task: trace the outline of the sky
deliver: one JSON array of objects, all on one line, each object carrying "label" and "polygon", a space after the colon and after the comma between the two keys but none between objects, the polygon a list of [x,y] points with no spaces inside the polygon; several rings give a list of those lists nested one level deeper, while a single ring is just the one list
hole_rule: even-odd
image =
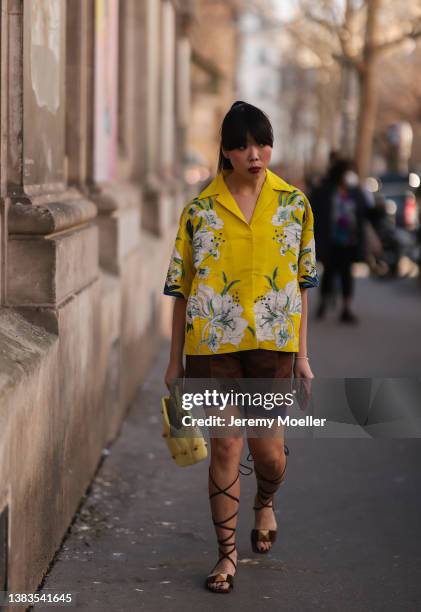
[{"label": "sky", "polygon": [[[272,4],[275,12],[278,17],[282,20],[291,18],[294,12],[294,8],[296,8],[299,3],[299,0],[272,0]],[[344,8],[344,0],[335,0],[338,7]],[[316,9],[317,7],[318,0],[313,0]]]},{"label": "sky", "polygon": [[272,0],[274,10],[277,16],[282,20],[290,18],[293,13],[296,4],[296,0]]}]

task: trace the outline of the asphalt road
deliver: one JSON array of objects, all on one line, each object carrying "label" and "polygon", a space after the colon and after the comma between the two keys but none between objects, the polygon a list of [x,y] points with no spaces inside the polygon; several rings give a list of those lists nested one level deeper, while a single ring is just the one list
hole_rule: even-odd
[{"label": "asphalt road", "polygon": [[[249,542],[255,484],[252,476],[241,476],[242,494],[238,534],[239,565],[233,593],[223,599],[204,590],[202,581],[216,560],[216,549],[207,498],[207,461],[189,468],[178,468],[169,457],[161,437],[160,396],[165,392],[162,379],[169,347],[164,347],[128,416],[117,441],[104,454],[104,460],[43,587],[77,594],[77,609],[133,612],[137,610],[216,610],[223,605],[227,610],[304,612],[309,610],[378,612],[419,611],[421,604],[421,441],[416,439],[291,439],[287,478],[276,499],[279,539],[267,557],[253,554]],[[360,279],[355,308],[361,319],[357,327],[341,327],[333,311],[324,322],[310,322],[310,352],[316,376],[405,376],[420,377],[421,293],[414,280],[379,282]],[[39,610],[52,609],[36,605]]]}]

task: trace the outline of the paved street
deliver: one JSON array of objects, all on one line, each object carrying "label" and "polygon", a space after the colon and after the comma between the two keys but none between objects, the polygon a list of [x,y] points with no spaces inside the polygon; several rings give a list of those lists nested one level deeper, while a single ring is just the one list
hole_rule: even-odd
[{"label": "paved street", "polygon": [[[223,604],[227,610],[304,612],[309,610],[394,612],[419,610],[421,598],[421,440],[351,439],[291,440],[287,479],[276,499],[279,539],[269,557],[254,555],[249,545],[254,487],[253,477],[241,476],[242,500],[239,522],[239,565],[233,593],[222,600],[202,588],[204,577],[214,564],[216,551],[207,498],[207,462],[188,468],[178,468],[170,458],[161,438],[160,397],[165,391],[162,380],[169,347],[164,348],[123,425],[120,437],[106,453],[96,478],[44,584],[45,588],[78,593],[78,609],[115,611],[156,610],[183,611],[187,609],[215,610]],[[337,322],[337,313],[329,313],[326,322],[310,322],[310,352],[316,376],[420,376],[421,332],[421,291],[414,280],[389,281],[359,280],[355,310],[362,320],[358,327],[341,327]],[[312,313],[316,303],[312,294]]]}]

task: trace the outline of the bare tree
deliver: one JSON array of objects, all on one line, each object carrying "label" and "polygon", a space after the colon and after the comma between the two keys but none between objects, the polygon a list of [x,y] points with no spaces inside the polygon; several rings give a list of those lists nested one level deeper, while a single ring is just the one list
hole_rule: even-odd
[{"label": "bare tree", "polygon": [[361,59],[360,58],[357,65],[360,88],[360,94],[355,156],[359,171],[361,176],[367,176],[371,162],[375,122],[377,98],[376,66],[379,53],[378,35],[379,12],[382,5],[382,0],[366,0],[367,4],[367,12],[364,42]]},{"label": "bare tree", "polygon": [[350,67],[356,72],[359,84],[359,96],[357,129],[355,149],[355,157],[361,177],[367,175],[371,161],[377,102],[377,67],[379,59],[387,53],[397,50],[408,40],[416,40],[421,37],[421,1],[417,0],[410,5],[398,3],[387,3],[383,0],[346,0],[344,4],[334,0],[320,0],[316,3],[312,0],[299,0],[301,15],[292,26],[301,26],[306,22],[318,28],[316,38],[307,39],[306,44],[314,48],[316,39],[329,40],[331,56],[343,67]]}]

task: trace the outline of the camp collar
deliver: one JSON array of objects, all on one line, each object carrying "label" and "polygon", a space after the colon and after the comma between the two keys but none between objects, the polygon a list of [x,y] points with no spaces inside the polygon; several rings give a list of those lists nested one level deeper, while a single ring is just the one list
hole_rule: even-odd
[{"label": "camp collar", "polygon": [[[199,194],[198,199],[210,197],[218,195],[228,189],[223,178],[223,177],[228,175],[230,171],[224,170],[222,172],[218,173],[211,183]],[[265,183],[274,190],[292,192],[294,188],[273,172],[268,169],[266,171],[266,179]]]},{"label": "camp collar", "polygon": [[[198,199],[202,199],[217,196],[217,201],[226,208],[243,221],[247,223],[243,215],[225,182],[224,178],[231,171],[224,170],[218,173],[214,180],[199,194]],[[263,184],[250,224],[252,224],[262,214],[263,209],[267,207],[261,204],[265,201],[273,200],[273,191],[293,192],[294,188],[274,173],[268,169],[266,171],[266,179]]]}]

